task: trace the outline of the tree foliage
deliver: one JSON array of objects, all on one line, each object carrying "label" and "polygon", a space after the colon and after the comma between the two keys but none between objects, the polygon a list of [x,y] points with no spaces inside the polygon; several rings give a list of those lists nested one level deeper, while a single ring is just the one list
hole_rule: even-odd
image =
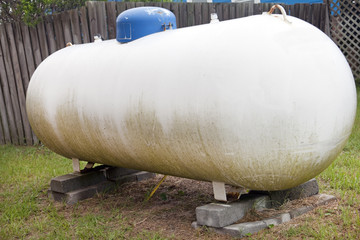
[{"label": "tree foliage", "polygon": [[38,22],[40,18],[46,15],[83,6],[87,0],[0,0],[0,22],[13,22],[20,21],[25,23],[29,25],[34,25]]}]

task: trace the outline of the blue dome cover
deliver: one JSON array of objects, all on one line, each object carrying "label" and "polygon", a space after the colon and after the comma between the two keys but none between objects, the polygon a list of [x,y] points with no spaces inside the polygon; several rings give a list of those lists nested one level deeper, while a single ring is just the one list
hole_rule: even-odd
[{"label": "blue dome cover", "polygon": [[170,11],[166,9],[157,7],[139,7],[127,10],[123,12],[117,17],[116,24],[116,38],[118,42],[124,43],[129,42],[153,33],[164,31],[170,29],[176,29],[176,19],[174,14]]}]

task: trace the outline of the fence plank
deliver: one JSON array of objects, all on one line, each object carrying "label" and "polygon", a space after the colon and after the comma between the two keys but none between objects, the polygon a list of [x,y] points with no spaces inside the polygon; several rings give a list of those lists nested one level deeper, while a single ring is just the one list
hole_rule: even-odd
[{"label": "fence plank", "polygon": [[201,14],[202,24],[206,24],[210,22],[210,16],[208,3],[201,3]]},{"label": "fence plank", "polygon": [[69,11],[70,22],[72,38],[74,44],[80,44],[82,43],[81,36],[80,24],[79,17],[79,11],[78,9],[74,9]]},{"label": "fence plank", "polygon": [[325,10],[325,27],[324,31],[326,35],[330,38],[331,38],[330,22],[329,11],[327,7]]},{"label": "fence plank", "polygon": [[262,13],[262,4],[253,4],[253,14],[251,15],[257,15]]},{"label": "fence plank", "polygon": [[225,20],[229,20],[230,18],[230,4],[224,4],[223,6],[222,4],[223,16],[223,21]]},{"label": "fence plank", "polygon": [[319,27],[318,21],[319,22],[317,17],[316,14],[317,12],[318,14],[318,4],[312,4],[313,11],[312,12],[311,18],[311,22],[314,26]]},{"label": "fence plank", "polygon": [[298,17],[299,15],[299,8],[298,4],[293,4],[295,5],[288,6],[288,9],[286,9],[287,14],[291,16]]},{"label": "fence plank", "polygon": [[[0,146],[1,145],[5,144],[5,134],[3,128],[2,118],[1,117],[2,113],[0,112]],[[2,94],[0,90],[0,111],[3,110],[1,108],[1,102]]]},{"label": "fence plank", "polygon": [[172,4],[171,2],[170,8],[170,12],[171,10],[174,14],[176,18],[176,24],[178,28],[180,27],[180,23],[179,10],[179,3],[177,3],[173,2]]},{"label": "fence plank", "polygon": [[47,42],[47,38],[45,30],[44,23],[42,20],[41,22],[36,25],[37,30],[38,34],[39,43],[40,47],[42,61],[43,60],[49,55],[48,45]]},{"label": "fence plank", "polygon": [[[35,65],[30,37],[28,27],[23,24],[17,23],[16,25],[17,31],[17,35],[16,40],[17,38],[16,44],[18,47],[18,54],[20,61],[20,65],[22,73],[23,83],[25,96],[31,76],[35,70]],[[38,144],[39,140],[34,133],[31,128],[26,114],[25,113],[24,126],[29,126],[30,130],[33,144]],[[29,145],[32,143],[27,140],[26,144]]]},{"label": "fence plank", "polygon": [[35,70],[35,64],[31,42],[29,31],[29,27],[24,24],[21,24],[21,30],[24,43],[25,52],[25,56],[27,64],[28,72],[30,78]]},{"label": "fence plank", "polygon": [[301,19],[305,19],[305,9],[304,4],[296,4],[297,11],[297,15],[293,15]]},{"label": "fence plank", "polygon": [[320,8],[321,15],[320,20],[320,29],[324,31],[326,34],[325,29],[326,19],[327,13],[326,15],[327,9],[325,8]]},{"label": "fence plank", "polygon": [[21,144],[25,143],[24,140],[31,145],[32,145],[32,134],[30,126],[25,107],[26,106],[25,95],[22,78],[19,60],[15,41],[14,36],[13,28],[12,24],[8,23],[9,24],[5,24],[6,32],[7,30],[8,42],[8,46],[9,46],[12,63],[12,68],[13,66],[16,88],[16,95],[18,99],[20,111],[21,120],[23,127],[24,131],[24,135],[19,137],[24,137],[19,139]]},{"label": "fence plank", "polygon": [[14,26],[14,33],[15,45],[16,45],[19,58],[18,57],[19,61],[21,73],[22,83],[24,87],[25,93],[30,79],[28,72],[28,68],[25,55],[26,55],[24,47],[24,41],[21,34],[21,25],[20,23],[16,23],[12,26]]},{"label": "fence plank", "polygon": [[35,66],[38,67],[42,60],[41,55],[41,54],[38,37],[36,28],[34,27],[29,27],[30,36],[33,53],[34,58],[35,62]]},{"label": "fence plank", "polygon": [[[17,134],[16,130],[16,126],[12,110],[9,103],[11,102],[10,97],[8,86],[6,79],[7,79],[6,75],[1,46],[1,43],[0,45],[0,87],[1,85],[0,94],[0,112],[1,120],[3,128],[4,139],[6,144],[11,144],[12,142],[12,136],[15,140],[16,139],[15,137]],[[7,104],[4,103],[6,102]]]},{"label": "fence plank", "polygon": [[201,3],[194,3],[194,13],[195,21],[195,25],[199,25],[202,24],[202,20],[201,7]]},{"label": "fence plank", "polygon": [[186,27],[187,25],[187,12],[186,5],[184,4],[180,4],[179,9],[179,20],[180,24],[179,24],[180,26],[178,27]]},{"label": "fence plank", "polygon": [[303,19],[309,23],[312,23],[312,11],[313,7],[312,9],[313,4],[309,5],[311,4],[307,5],[306,4],[306,8],[305,6],[307,14],[305,14],[305,19]]},{"label": "fence plank", "polygon": [[124,11],[126,10],[126,6],[124,2],[116,2],[117,15],[118,15]]},{"label": "fence plank", "polygon": [[110,3],[106,4],[107,25],[108,25],[108,37],[109,39],[113,39],[116,38],[116,19],[117,15],[116,10],[116,2],[108,2]]},{"label": "fence plank", "polygon": [[95,6],[95,2],[87,1],[86,4],[88,11],[89,24],[90,34],[90,41],[93,42],[94,40],[94,36],[98,34],[99,32],[97,26],[97,19]]},{"label": "fence plank", "polygon": [[[135,8],[135,2],[128,2],[124,3],[126,4],[126,9],[130,9]],[[161,3],[155,3],[153,3],[153,6],[159,6],[159,4],[160,4],[160,8],[161,7]]]},{"label": "fence plank", "polygon": [[61,15],[62,26],[64,35],[64,42],[65,46],[68,42],[72,43],[73,41],[71,31],[71,26],[69,14],[67,12],[63,12],[59,15]]},{"label": "fence plank", "polygon": [[[22,37],[22,30],[21,25],[23,24],[17,23],[16,22],[14,33],[15,43],[17,47],[17,50],[20,67],[21,71],[21,75],[23,87],[24,94],[26,97],[26,93],[28,86],[30,80],[29,69],[27,62],[27,58],[28,58],[25,47],[24,48],[24,43],[27,43],[26,42],[23,35]],[[28,120],[26,112],[25,113],[25,118],[23,118],[23,123],[25,131],[26,141],[26,145],[37,144],[38,140],[31,128]],[[34,70],[34,64],[32,56],[32,51],[29,52],[30,56],[28,57],[31,59],[32,65],[32,69],[33,67],[31,74]],[[28,40],[30,40],[28,32],[27,31],[27,36]],[[23,101],[23,107],[25,107],[25,103]],[[18,93],[19,95],[19,91],[18,89]],[[31,142],[29,138],[31,138]],[[31,45],[30,43],[27,44]],[[46,43],[46,38],[45,41]]]},{"label": "fence plank", "polygon": [[[0,88],[0,144],[11,144],[11,139],[9,129],[9,125],[7,120],[5,103],[4,96],[3,98],[2,88]],[[1,83],[0,85],[1,87]]]},{"label": "fence plank", "polygon": [[54,30],[54,24],[52,18],[52,16],[46,16],[44,20],[45,24],[46,34],[47,34],[48,46],[49,54],[51,54],[57,50],[56,47],[55,35]]},{"label": "fence plank", "polygon": [[64,47],[65,47],[65,43],[63,31],[62,26],[61,15],[59,14],[55,14],[53,15],[54,25],[56,40],[56,49],[58,50]]},{"label": "fence plank", "polygon": [[6,99],[8,106],[11,104],[12,109],[9,112],[13,111],[14,115],[15,124],[16,130],[15,128],[16,134],[14,132],[13,143],[16,145],[23,144],[23,140],[24,132],[21,120],[21,116],[19,104],[17,96],[16,86],[15,79],[12,67],[12,63],[10,53],[8,46],[7,36],[4,25],[0,25],[0,36],[1,48],[3,49],[4,65],[5,65],[3,69],[6,73],[6,77],[4,80],[8,82],[3,84],[4,88],[8,87],[9,91],[10,98]]},{"label": "fence plank", "polygon": [[[98,18],[96,18],[98,33],[99,34],[101,35],[103,39],[108,39],[107,28],[106,13],[105,2],[101,1],[97,2],[95,2],[96,16]],[[135,3],[133,1],[134,5],[135,7]]]},{"label": "fence plank", "polygon": [[234,3],[230,3],[229,12],[229,19],[235,19],[236,17],[236,4]]},{"label": "fence plank", "polygon": [[214,4],[215,10],[216,11],[219,21],[223,21],[223,15],[222,4],[218,4],[216,3]]},{"label": "fence plank", "polygon": [[195,12],[195,8],[194,3],[189,3],[185,6],[187,6],[187,26],[194,26],[195,24],[195,18],[194,14]]},{"label": "fence plank", "polygon": [[90,34],[88,18],[89,19],[87,12],[87,8],[85,7],[81,7],[79,11],[80,17],[80,22],[82,37],[82,42],[85,43],[89,43],[90,41]]},{"label": "fence plank", "polygon": [[[145,6],[144,2],[135,2],[135,7],[141,7]],[[170,2],[165,2],[162,4],[166,4],[164,5],[169,7],[163,7],[169,9],[170,9]]]}]

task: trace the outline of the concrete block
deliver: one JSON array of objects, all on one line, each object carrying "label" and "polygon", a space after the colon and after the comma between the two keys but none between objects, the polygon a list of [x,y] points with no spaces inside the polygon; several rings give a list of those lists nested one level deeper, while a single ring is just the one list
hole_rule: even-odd
[{"label": "concrete block", "polygon": [[320,194],[319,197],[318,201],[315,205],[316,207],[324,205],[336,200],[336,197],[332,195],[322,194]]},{"label": "concrete block", "polygon": [[140,171],[142,172],[137,171],[137,172],[128,175],[122,176],[120,176],[116,178],[112,178],[111,181],[115,182],[118,185],[120,185],[127,182],[142,181],[151,178],[155,177],[155,175],[156,174],[147,172],[143,171]]},{"label": "concrete block", "polygon": [[257,209],[262,209],[268,204],[269,200],[269,196],[257,195],[252,196],[247,196],[243,199],[241,199],[236,202],[228,203],[230,204],[213,203],[202,206],[196,208],[196,217],[198,225],[204,225],[217,228],[227,226],[235,222],[244,217],[247,212],[252,209],[259,210]]},{"label": "concrete block", "polygon": [[81,189],[65,193],[61,193],[53,191],[51,191],[51,195],[54,200],[57,201],[63,201],[67,203],[68,204],[72,205],[78,202],[78,201],[93,197],[94,195],[108,191],[114,190],[116,188],[116,184],[114,182],[106,181],[105,181],[98,184]]},{"label": "concrete block", "polygon": [[136,173],[134,174],[132,174],[124,176],[120,176],[116,178],[112,178],[111,181],[118,185],[121,185],[127,182],[133,182],[137,181],[137,178]]},{"label": "concrete block", "polygon": [[318,198],[318,201],[313,205],[315,206],[307,206],[301,207],[294,209],[290,210],[289,213],[292,219],[293,218],[294,218],[301,215],[306,213],[316,208],[317,207],[327,204],[332,201],[336,201],[336,197],[331,195],[324,194],[320,194]]},{"label": "concrete block", "polygon": [[314,209],[314,207],[312,206],[303,206],[305,207],[300,207],[289,211],[289,213],[292,219],[293,218],[294,218],[304,214]]},{"label": "concrete block", "polygon": [[296,187],[287,190],[277,191],[272,191],[268,192],[272,203],[273,208],[274,207],[278,207],[285,203],[287,201],[309,197],[315,195],[319,193],[319,188],[316,179],[311,179],[311,180]]},{"label": "concrete block", "polygon": [[258,232],[258,231],[262,230],[271,226],[275,226],[289,221],[291,220],[290,215],[289,213],[284,213],[276,216],[272,218],[265,219],[260,221],[249,222],[245,223],[237,224],[230,225],[222,228],[214,229],[216,232],[228,234],[234,237],[243,237],[249,234],[253,234]]},{"label": "concrete block", "polygon": [[153,178],[157,175],[155,173],[147,172],[144,171],[136,173],[136,175],[137,181],[141,181],[146,180],[152,178]]},{"label": "concrete block", "polygon": [[107,179],[112,180],[119,178],[123,176],[132,174],[140,171],[132,169],[117,167],[108,167],[105,171],[105,175]]},{"label": "concrete block", "polygon": [[88,187],[92,185],[97,184],[101,182],[106,181],[106,178],[103,172],[104,171],[90,171],[92,172],[84,173],[74,173],[68,174],[61,176],[56,177],[52,179],[50,184],[51,190],[57,192],[61,193],[65,193],[84,188]]},{"label": "concrete block", "polygon": [[277,215],[271,218],[264,219],[263,222],[265,222],[268,228],[270,225],[275,226],[283,223],[288,222],[291,220],[291,217],[289,213],[284,213]]},{"label": "concrete block", "polygon": [[228,234],[234,237],[243,237],[248,235],[249,234],[253,234],[258,232],[259,231],[268,227],[266,223],[262,221],[253,221],[255,222],[251,222],[236,224],[224,227],[225,228],[218,229],[214,229],[216,232],[221,233]]}]

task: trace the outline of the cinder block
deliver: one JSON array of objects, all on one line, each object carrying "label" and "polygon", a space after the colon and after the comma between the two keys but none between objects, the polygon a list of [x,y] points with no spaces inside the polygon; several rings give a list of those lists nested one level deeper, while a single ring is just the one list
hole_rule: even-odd
[{"label": "cinder block", "polygon": [[120,185],[127,182],[142,181],[151,178],[155,177],[155,175],[156,174],[143,171],[139,172],[139,171],[128,175],[122,176],[120,176],[116,178],[112,178],[111,181],[115,182],[118,185]]},{"label": "cinder block", "polygon": [[320,194],[319,197],[318,201],[315,205],[316,207],[324,205],[336,200],[336,197],[332,195],[322,194]]},{"label": "cinder block", "polygon": [[228,203],[230,204],[213,203],[202,206],[196,208],[196,217],[198,225],[204,225],[217,228],[227,226],[235,222],[244,217],[247,212],[252,209],[259,210],[269,205],[269,197],[262,195],[255,195],[253,196],[247,196],[243,199],[241,199],[236,202]]},{"label": "cinder block", "polygon": [[154,173],[148,172],[143,171],[136,173],[136,175],[137,181],[141,181],[146,180],[152,178],[153,178],[157,175]]},{"label": "cinder block", "polygon": [[287,201],[288,201],[305,198],[308,197],[315,195],[319,193],[319,188],[316,179],[312,179],[296,187],[290,189],[278,191],[251,191],[250,193],[262,194],[266,194],[269,195],[270,199],[271,199],[272,207],[276,208],[282,205]]},{"label": "cinder block", "polygon": [[278,207],[285,203],[287,201],[309,197],[315,195],[319,193],[319,188],[316,179],[311,179],[311,180],[291,189],[279,191],[270,191],[269,194],[272,204],[273,207]]},{"label": "cinder block", "polygon": [[123,176],[132,174],[140,171],[132,169],[117,167],[108,167],[105,171],[105,175],[107,179],[112,180],[119,178]]},{"label": "cinder block", "polygon": [[125,176],[121,176],[116,178],[112,178],[111,181],[115,183],[116,185],[120,185],[125,183],[128,182],[133,182],[137,181],[136,173],[128,175]]},{"label": "cinder block", "polygon": [[106,181],[106,178],[103,171],[90,171],[92,172],[84,173],[74,173],[68,174],[61,176],[56,177],[52,179],[50,184],[51,190],[57,192],[61,193],[65,193],[84,188],[97,184],[101,182]]},{"label": "cinder block", "polygon": [[290,210],[289,213],[291,217],[291,218],[295,218],[296,217],[304,214],[314,209],[314,207],[312,206],[303,206],[305,207],[301,207],[294,209]]},{"label": "cinder block", "polygon": [[247,235],[248,234],[253,234],[258,232],[259,231],[268,227],[266,223],[262,221],[256,221],[254,222],[250,222],[238,224],[231,225],[220,229],[214,229],[216,232],[221,233],[228,234],[234,237],[243,237]]},{"label": "cinder block", "polygon": [[72,205],[78,202],[78,201],[93,197],[95,195],[98,193],[102,193],[108,191],[114,190],[116,188],[116,184],[113,182],[107,181],[105,181],[98,184],[81,189],[65,193],[61,193],[49,190],[52,197],[55,201],[63,201],[67,203],[68,204]]},{"label": "cinder block", "polygon": [[289,213],[283,213],[278,215],[277,215],[271,218],[264,219],[263,222],[265,222],[268,228],[270,225],[274,226],[287,222],[289,222],[291,219],[291,217]]}]

